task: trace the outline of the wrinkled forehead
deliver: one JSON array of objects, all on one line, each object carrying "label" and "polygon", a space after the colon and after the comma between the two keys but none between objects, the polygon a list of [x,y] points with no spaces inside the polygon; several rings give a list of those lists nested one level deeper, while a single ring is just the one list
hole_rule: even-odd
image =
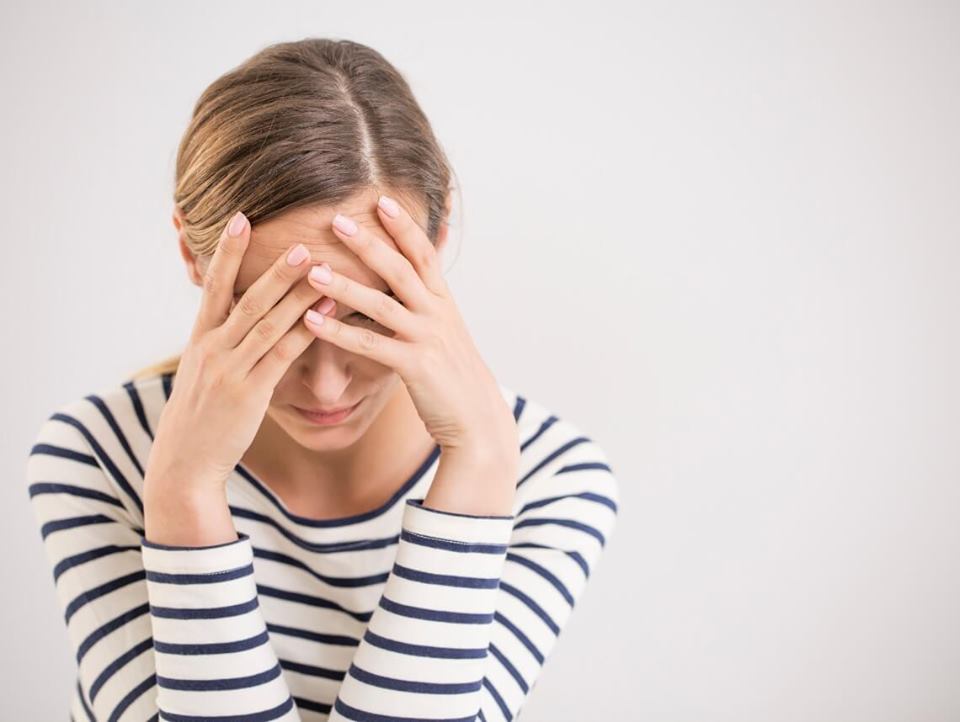
[{"label": "wrinkled forehead", "polygon": [[[376,192],[369,191],[332,206],[308,206],[288,211],[281,215],[252,226],[250,242],[242,260],[234,291],[242,291],[246,289],[296,243],[302,243],[311,254],[310,264],[319,264],[325,261],[337,272],[373,288],[386,289],[388,285],[340,239],[330,227],[336,213],[347,215],[359,225],[359,233],[370,233],[379,238],[390,248],[399,251],[398,247],[379,219],[376,207],[378,196]],[[419,214],[416,209],[412,209],[416,218]]]}]

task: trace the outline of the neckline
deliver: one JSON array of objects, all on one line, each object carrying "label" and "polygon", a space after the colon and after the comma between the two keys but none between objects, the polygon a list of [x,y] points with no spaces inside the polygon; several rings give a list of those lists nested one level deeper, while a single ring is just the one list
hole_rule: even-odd
[{"label": "neckline", "polygon": [[[358,514],[330,519],[319,519],[299,515],[291,511],[274,491],[254,474],[240,461],[234,466],[234,471],[242,477],[288,519],[297,524],[308,527],[319,528],[345,526],[358,523],[381,516],[393,507],[412,489],[439,457],[442,448],[436,443],[433,449],[417,470],[411,476],[384,504],[377,508]],[[528,401],[511,388],[498,381],[497,383],[504,400],[512,406],[514,418],[517,422]],[[159,373],[153,380],[161,384],[163,392],[164,404],[169,400],[176,372]]]},{"label": "neckline", "polygon": [[236,463],[234,469],[239,474],[289,520],[300,525],[317,528],[344,526],[363,522],[380,516],[396,505],[398,501],[410,491],[439,457],[441,449],[436,443],[432,450],[418,468],[394,493],[387,501],[378,507],[367,511],[352,515],[327,519],[320,519],[297,514],[290,510],[279,496],[264,482],[241,462]]}]

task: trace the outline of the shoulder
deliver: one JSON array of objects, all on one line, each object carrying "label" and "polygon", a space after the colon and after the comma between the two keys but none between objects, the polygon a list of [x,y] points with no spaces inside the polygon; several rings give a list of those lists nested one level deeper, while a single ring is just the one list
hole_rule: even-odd
[{"label": "shoulder", "polygon": [[512,405],[518,426],[521,455],[520,477],[517,484],[519,500],[528,502],[533,498],[552,494],[562,489],[568,493],[573,489],[602,498],[610,512],[616,513],[619,500],[619,484],[609,457],[604,447],[575,421],[555,413],[547,406],[501,383],[505,400]]},{"label": "shoulder", "polygon": [[530,461],[538,459],[538,469],[550,467],[553,472],[561,471],[562,466],[571,462],[592,460],[607,471],[612,472],[609,457],[599,441],[582,428],[580,424],[553,411],[546,405],[501,383],[501,389],[505,399],[512,407],[519,433],[522,457]]},{"label": "shoulder", "polygon": [[116,384],[95,390],[82,397],[72,399],[57,406],[45,419],[38,432],[38,441],[46,437],[82,438],[91,446],[136,429],[152,439],[155,424],[172,388],[172,375],[165,374],[139,379],[128,379]]},{"label": "shoulder", "polygon": [[27,460],[27,474],[32,489],[39,483],[79,481],[116,496],[132,511],[142,510],[141,496],[143,472],[159,416],[172,388],[170,375],[166,374],[137,379],[128,379],[116,384],[95,390],[85,396],[69,400],[55,407],[44,420],[36,432]]}]

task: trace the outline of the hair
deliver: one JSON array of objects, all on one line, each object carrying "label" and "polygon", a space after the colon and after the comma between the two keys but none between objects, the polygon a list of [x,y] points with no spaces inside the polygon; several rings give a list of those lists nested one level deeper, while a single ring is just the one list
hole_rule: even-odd
[{"label": "hair", "polygon": [[[403,75],[376,50],[351,40],[307,38],[268,46],[212,82],[199,97],[177,152],[173,197],[182,214],[185,243],[196,256],[213,255],[225,224],[239,208],[253,225],[303,205],[335,205],[366,189],[388,190],[404,204],[426,210],[426,235],[435,246],[441,225],[448,223],[452,168]],[[176,373],[182,355],[177,354],[133,373],[131,379]]]}]

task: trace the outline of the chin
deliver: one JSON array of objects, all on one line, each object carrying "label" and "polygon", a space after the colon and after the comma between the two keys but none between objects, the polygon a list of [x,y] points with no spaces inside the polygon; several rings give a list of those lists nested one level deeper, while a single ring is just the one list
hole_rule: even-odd
[{"label": "chin", "polygon": [[327,430],[311,431],[299,428],[287,430],[290,437],[303,449],[315,452],[334,452],[347,449],[354,446],[364,435],[355,431],[349,432],[342,430]]}]

